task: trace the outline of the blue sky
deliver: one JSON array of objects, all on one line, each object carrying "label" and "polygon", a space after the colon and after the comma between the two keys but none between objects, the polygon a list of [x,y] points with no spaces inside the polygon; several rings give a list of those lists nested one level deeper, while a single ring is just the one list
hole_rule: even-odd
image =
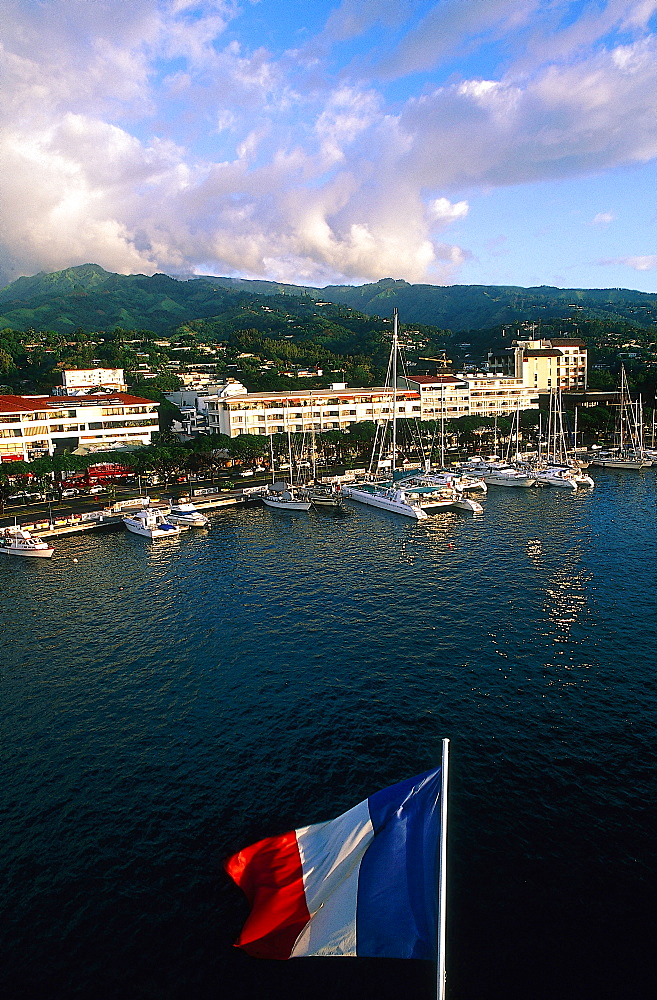
[{"label": "blue sky", "polygon": [[414,282],[623,287],[657,292],[657,0],[311,0],[0,0],[2,85],[0,144],[0,281],[91,261],[121,273],[221,274],[311,284],[360,283],[390,276]]}]

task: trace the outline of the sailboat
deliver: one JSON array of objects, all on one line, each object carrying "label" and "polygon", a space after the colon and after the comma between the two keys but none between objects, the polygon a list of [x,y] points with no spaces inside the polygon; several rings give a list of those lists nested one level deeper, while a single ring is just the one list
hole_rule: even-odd
[{"label": "sailboat", "polygon": [[539,457],[539,462],[533,467],[532,472],[539,484],[576,491],[580,487],[594,487],[594,481],[569,459],[563,423],[562,396],[559,388],[553,388],[550,393],[550,406],[548,423],[547,452],[545,460]]},{"label": "sailboat", "polygon": [[[392,390],[392,438],[391,479],[384,480],[376,478],[342,486],[342,494],[349,499],[418,520],[426,519],[428,514],[444,508],[459,508],[473,512],[480,512],[484,509],[475,501],[464,497],[451,486],[442,486],[431,482],[416,471],[412,473],[395,469],[397,450],[397,362],[399,350],[398,343],[398,311],[395,307],[393,315],[393,335],[388,368],[387,386]],[[383,468],[387,463],[382,457],[385,434],[381,433],[379,441],[377,462],[377,444],[375,439],[370,470],[377,463],[377,468]]]},{"label": "sailboat", "polygon": [[619,407],[615,433],[615,446],[607,451],[600,452],[591,463],[598,466],[621,469],[641,469],[653,465],[652,460],[646,455],[643,445],[642,421],[638,413],[639,403],[633,403],[630,396],[625,367],[621,365],[621,379],[619,393]]},{"label": "sailboat", "polygon": [[[261,498],[264,505],[273,509],[288,511],[310,511],[311,504],[309,500],[298,495],[291,483],[275,482],[273,443],[273,437],[270,435],[270,447],[272,478],[272,483],[268,486],[267,491],[262,494]],[[288,443],[290,476],[292,476],[292,459],[291,436],[288,428]]]}]

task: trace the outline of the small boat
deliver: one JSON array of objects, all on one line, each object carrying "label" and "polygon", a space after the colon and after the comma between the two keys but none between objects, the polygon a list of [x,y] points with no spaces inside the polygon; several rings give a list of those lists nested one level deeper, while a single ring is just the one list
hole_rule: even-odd
[{"label": "small boat", "polygon": [[305,488],[299,491],[299,496],[310,501],[313,506],[318,506],[330,508],[343,508],[341,493],[336,489],[330,486],[314,485]]},{"label": "small boat", "polygon": [[503,461],[494,461],[488,462],[473,460],[461,466],[460,471],[465,477],[474,474],[483,480],[487,486],[522,487],[533,487],[537,481],[535,476],[522,471]]},{"label": "small boat", "polygon": [[168,522],[172,524],[188,527],[204,527],[208,526],[209,522],[208,518],[204,515],[190,502],[171,504],[166,517]]},{"label": "small boat", "polygon": [[53,556],[54,548],[37,536],[18,526],[12,526],[4,529],[0,537],[0,553],[10,556],[17,556],[43,558],[49,558]]},{"label": "small boat", "polygon": [[424,478],[430,482],[438,486],[453,487],[458,493],[478,492],[486,495],[488,490],[487,486],[483,479],[477,476],[471,476],[461,475],[456,472],[452,472],[443,470],[437,470],[424,473]]},{"label": "small boat", "polygon": [[167,521],[161,510],[146,508],[131,515],[123,517],[123,522],[128,531],[149,539],[170,538],[177,537],[180,533],[180,527]]},{"label": "small boat", "polygon": [[281,482],[276,482],[269,486],[267,492],[262,494],[262,501],[269,508],[288,511],[309,511],[311,506],[311,501],[303,498],[296,494],[293,487]]}]

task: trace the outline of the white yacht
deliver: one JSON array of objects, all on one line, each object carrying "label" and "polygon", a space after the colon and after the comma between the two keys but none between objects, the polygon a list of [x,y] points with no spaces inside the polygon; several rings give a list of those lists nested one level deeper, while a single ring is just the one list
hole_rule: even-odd
[{"label": "white yacht", "polygon": [[372,453],[371,468],[378,456],[378,467],[387,466],[391,468],[391,478],[384,480],[378,478],[342,485],[341,492],[343,496],[361,503],[418,520],[425,519],[429,514],[441,509],[461,509],[478,512],[484,509],[475,501],[465,497],[452,486],[426,479],[416,471],[395,470],[397,451],[397,398],[398,310],[394,309],[393,333],[387,381],[392,398],[392,425],[391,460],[383,458],[383,447],[385,432],[383,427],[377,447],[376,438]]},{"label": "white yacht", "polygon": [[54,552],[54,548],[37,536],[18,526],[12,526],[4,529],[0,535],[0,553],[10,556],[45,558],[51,558]]},{"label": "white yacht", "polygon": [[128,531],[153,540],[163,538],[174,538],[180,534],[180,527],[167,521],[161,510],[152,508],[145,508],[139,512],[123,517],[123,522]]},{"label": "white yacht", "polygon": [[475,475],[483,480],[487,486],[522,487],[531,487],[536,485],[536,477],[532,474],[517,469],[504,461],[495,461],[485,462],[481,460],[471,460],[460,467],[461,473],[466,476]]},{"label": "white yacht", "polygon": [[401,478],[398,473],[397,484],[413,497],[428,514],[441,509],[459,509],[473,513],[481,513],[484,509],[476,500],[467,496],[454,485],[440,482],[440,477],[430,473],[417,473],[409,477]]},{"label": "white yacht", "polygon": [[483,479],[475,475],[469,476],[442,470],[424,473],[424,478],[438,486],[452,487],[459,493],[475,492],[480,493],[485,495],[489,489]]},{"label": "white yacht", "polygon": [[419,520],[427,518],[428,514],[420,504],[418,495],[388,483],[364,482],[351,485],[343,485],[341,491],[344,496],[362,503]]},{"label": "white yacht", "polygon": [[287,511],[306,511],[310,510],[311,504],[310,500],[300,497],[295,491],[293,487],[281,482],[275,482],[270,485],[262,495],[262,502],[269,508]]},{"label": "white yacht", "polygon": [[549,486],[568,489],[575,491],[581,487],[593,487],[595,484],[593,479],[579,468],[570,466],[548,465],[547,466],[534,468],[532,472],[538,482]]},{"label": "white yacht", "polygon": [[169,523],[183,527],[199,527],[197,528],[207,527],[209,523],[209,519],[196,508],[192,502],[172,503],[166,516],[166,518]]}]

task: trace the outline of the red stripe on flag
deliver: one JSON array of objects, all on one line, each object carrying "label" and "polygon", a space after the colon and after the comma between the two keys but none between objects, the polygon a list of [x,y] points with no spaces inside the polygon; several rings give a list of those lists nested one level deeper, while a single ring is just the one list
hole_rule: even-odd
[{"label": "red stripe on flag", "polygon": [[252,906],[251,912],[235,945],[257,958],[288,959],[298,936],[310,919],[304,892],[301,861],[295,831],[283,835],[262,840],[240,851],[226,861],[225,870],[243,891]]}]

